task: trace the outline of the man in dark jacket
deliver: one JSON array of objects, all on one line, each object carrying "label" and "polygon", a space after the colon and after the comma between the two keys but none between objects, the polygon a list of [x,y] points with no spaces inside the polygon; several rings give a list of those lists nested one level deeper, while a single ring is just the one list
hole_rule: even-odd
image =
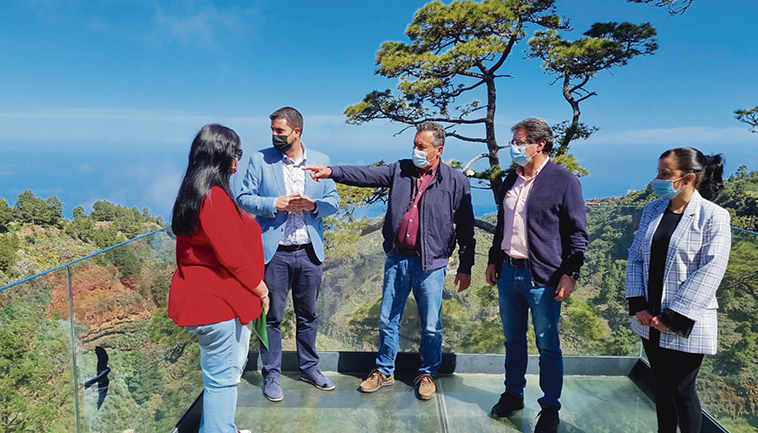
[{"label": "man in dark jacket", "polygon": [[398,351],[400,323],[408,295],[412,288],[417,303],[422,327],[420,349],[421,362],[420,375],[416,378],[418,399],[427,400],[432,398],[436,390],[434,378],[441,363],[442,343],[441,313],[443,285],[449,259],[458,241],[460,262],[454,282],[459,292],[465,290],[470,284],[475,248],[474,219],[468,179],[460,172],[440,163],[440,157],[444,149],[445,129],[437,122],[424,122],[418,125],[414,140],[413,157],[380,167],[346,166],[325,167],[321,166],[308,166],[313,178],[318,180],[330,178],[339,183],[362,187],[390,187],[387,212],[383,227],[384,249],[387,254],[383,286],[383,296],[379,321],[380,347],[376,360],[376,367],[359,387],[364,392],[374,392],[382,387],[394,384],[395,359]]},{"label": "man in dark jacket", "polygon": [[538,401],[542,408],[535,432],[556,432],[559,422],[560,396],[562,388],[563,366],[558,329],[561,304],[573,291],[583,262],[588,239],[586,228],[586,211],[579,179],[566,169],[552,162],[548,156],[553,144],[552,130],[543,119],[530,118],[512,127],[513,139],[510,144],[511,159],[519,166],[504,179],[498,203],[498,218],[486,274],[487,283],[498,286],[500,314],[505,338],[505,391],[492,409],[493,417],[506,417],[524,407],[523,396],[527,363],[527,316],[531,309],[537,345],[540,355],[540,386],[544,394]]}]

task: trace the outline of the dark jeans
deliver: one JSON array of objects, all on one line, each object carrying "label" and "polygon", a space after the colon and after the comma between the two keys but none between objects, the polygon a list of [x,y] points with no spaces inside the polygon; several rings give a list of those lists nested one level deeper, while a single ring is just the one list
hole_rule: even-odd
[{"label": "dark jeans", "polygon": [[540,386],[544,394],[538,401],[541,407],[561,407],[559,400],[562,391],[563,377],[563,360],[560,345],[558,326],[560,316],[561,302],[555,300],[555,287],[533,286],[529,269],[516,268],[504,260],[498,284],[499,296],[499,309],[505,340],[506,355],[505,360],[505,390],[514,395],[523,397],[526,381],[526,372],[528,360],[527,338],[528,324],[528,316],[530,309],[535,333],[536,344],[539,350]]},{"label": "dark jeans", "polygon": [[316,339],[318,324],[316,305],[322,277],[322,267],[311,246],[295,251],[277,251],[270,262],[266,266],[264,280],[270,292],[270,310],[266,315],[269,344],[269,350],[260,344],[260,350],[263,366],[262,373],[264,377],[278,377],[281,373],[282,339],[280,326],[283,318],[289,290],[292,289],[294,310],[296,318],[296,341],[300,372],[308,372],[318,367],[319,358],[316,348]]},{"label": "dark jeans", "polygon": [[659,332],[651,328],[650,340],[643,338],[642,342],[653,372],[655,384],[656,410],[658,423],[658,432],[663,433],[676,433],[678,424],[682,433],[700,433],[702,420],[700,401],[696,389],[696,379],[704,354],[696,354],[661,348],[659,344]]}]

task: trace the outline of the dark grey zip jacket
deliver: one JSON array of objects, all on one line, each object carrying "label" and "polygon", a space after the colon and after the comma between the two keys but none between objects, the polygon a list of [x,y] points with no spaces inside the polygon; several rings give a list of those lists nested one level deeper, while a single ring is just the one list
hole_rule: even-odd
[{"label": "dark grey zip jacket", "polygon": [[[474,218],[469,180],[460,172],[440,163],[434,179],[423,194],[420,201],[420,229],[421,261],[423,269],[427,271],[447,266],[448,260],[455,248],[456,238],[459,246],[459,263],[458,272],[469,275],[474,262],[475,239],[474,234]],[[386,254],[392,250],[403,217],[408,207],[419,176],[419,171],[408,158],[388,165],[376,167],[356,166],[333,166],[331,178],[336,182],[359,187],[390,187],[387,212],[383,228],[384,241],[383,246]]]}]

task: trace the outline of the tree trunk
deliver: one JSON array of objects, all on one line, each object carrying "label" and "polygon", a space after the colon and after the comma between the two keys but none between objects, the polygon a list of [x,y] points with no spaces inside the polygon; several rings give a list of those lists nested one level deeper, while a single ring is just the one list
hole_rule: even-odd
[{"label": "tree trunk", "polygon": [[572,141],[578,130],[579,124],[579,120],[581,113],[579,107],[579,103],[573,96],[570,91],[570,81],[568,75],[564,76],[563,91],[563,95],[572,108],[572,121],[568,128],[565,131],[564,136],[556,152],[556,156],[561,156],[566,154],[570,143]]},{"label": "tree trunk", "polygon": [[[495,124],[494,126],[496,107],[496,93],[495,80],[494,75],[490,74],[485,77],[487,89],[487,112],[485,124],[488,153],[488,158],[490,167],[496,167],[500,168],[500,162],[498,154],[499,150],[495,133]],[[499,195],[499,191],[502,184],[502,180],[500,176],[496,176],[490,180],[490,185],[493,196],[493,201],[497,202]]]}]

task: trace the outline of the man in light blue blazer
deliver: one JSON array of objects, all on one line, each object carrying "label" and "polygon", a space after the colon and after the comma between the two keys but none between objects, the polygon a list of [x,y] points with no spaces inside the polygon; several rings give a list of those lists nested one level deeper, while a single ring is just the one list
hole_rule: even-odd
[{"label": "man in light blue blazer", "polygon": [[300,140],[303,128],[303,116],[292,107],[284,107],[270,114],[273,146],[256,152],[251,156],[237,200],[241,207],[254,215],[261,228],[266,267],[264,279],[270,291],[270,309],[266,317],[270,348],[260,347],[263,369],[265,397],[272,401],[282,401],[283,393],[278,380],[281,372],[282,341],[280,328],[289,291],[293,291],[293,303],[296,319],[296,340],[301,379],[322,390],[332,390],[336,386],[318,370],[319,357],[316,348],[318,321],[316,307],[322,276],[321,264],[324,260],[323,217],[336,213],[340,204],[334,181],[316,182],[301,169],[306,165],[330,165],[329,157],[311,149],[307,150]]}]

